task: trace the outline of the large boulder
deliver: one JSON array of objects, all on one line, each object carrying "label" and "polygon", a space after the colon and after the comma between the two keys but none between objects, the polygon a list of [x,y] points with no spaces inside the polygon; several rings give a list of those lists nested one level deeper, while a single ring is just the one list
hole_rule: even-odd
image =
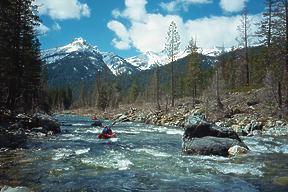
[{"label": "large boulder", "polygon": [[185,125],[185,129],[184,134],[182,140],[182,151],[186,154],[210,155],[229,156],[228,149],[234,146],[238,145],[247,149],[248,148],[242,141],[239,137],[236,132],[231,129],[226,128],[217,126],[206,121],[205,116],[201,114],[196,113],[188,117]]},{"label": "large boulder", "polygon": [[35,114],[34,114],[31,120],[31,128],[43,127],[44,132],[48,133],[49,132],[53,132],[53,134],[61,133],[60,124],[54,120],[51,116],[45,114],[37,113]]}]

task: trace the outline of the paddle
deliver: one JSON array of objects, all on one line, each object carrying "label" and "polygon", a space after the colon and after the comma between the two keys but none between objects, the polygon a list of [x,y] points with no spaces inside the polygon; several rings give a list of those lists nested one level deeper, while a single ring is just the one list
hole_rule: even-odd
[{"label": "paddle", "polygon": [[116,123],[120,122],[122,121],[114,121],[110,126],[110,128],[114,126]]}]

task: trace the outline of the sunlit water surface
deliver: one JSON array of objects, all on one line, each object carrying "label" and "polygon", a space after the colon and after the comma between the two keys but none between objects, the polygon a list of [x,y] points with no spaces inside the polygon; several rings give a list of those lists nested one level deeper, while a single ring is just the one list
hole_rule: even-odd
[{"label": "sunlit water surface", "polygon": [[63,133],[59,135],[33,139],[28,142],[28,149],[9,151],[4,149],[0,153],[0,185],[19,186],[25,186],[36,191],[218,191],[244,191],[288,191],[287,181],[288,171],[288,143],[287,136],[279,136],[275,137],[269,136],[242,138],[252,151],[248,154],[240,157],[228,158],[213,156],[186,156],[181,153],[181,138],[183,133],[181,129],[133,123],[119,123],[112,128],[117,134],[117,138],[106,140],[97,139],[97,135],[102,131],[98,128],[90,126],[92,122],[88,117],[70,116],[55,116],[61,122],[69,126],[61,126]]}]

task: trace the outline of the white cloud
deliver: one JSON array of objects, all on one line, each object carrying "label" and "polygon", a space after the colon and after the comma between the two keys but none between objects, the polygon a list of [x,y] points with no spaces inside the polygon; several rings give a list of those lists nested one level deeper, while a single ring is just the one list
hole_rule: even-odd
[{"label": "white cloud", "polygon": [[119,9],[116,9],[112,10],[112,16],[115,18],[117,18],[121,16],[121,13]]},{"label": "white cloud", "polygon": [[[165,16],[158,14],[147,14],[147,18],[145,22],[132,22],[132,25],[129,30],[129,33],[132,44],[136,49],[143,53],[149,51],[159,52],[163,50],[164,48],[165,43],[165,39],[168,29],[169,26],[172,21],[176,22],[177,26],[183,26],[183,23],[182,18],[178,17],[180,16],[175,16],[171,15]],[[181,28],[178,28],[180,34],[182,34],[181,37],[183,37],[183,31],[181,31]]]},{"label": "white cloud", "polygon": [[160,5],[163,9],[169,12],[176,12],[182,9],[185,11],[188,11],[189,6],[193,4],[207,4],[212,3],[212,0],[174,0],[172,1],[167,3],[161,2]]},{"label": "white cloud", "polygon": [[55,31],[57,31],[61,30],[61,26],[56,22],[52,25],[52,29]]},{"label": "white cloud", "polygon": [[236,38],[238,34],[237,29],[237,27],[240,23],[241,16],[227,17],[223,16],[221,17],[211,17],[203,18],[195,20],[191,20],[186,23],[185,24],[185,28],[188,32],[188,35],[192,37],[196,37],[198,46],[204,48],[211,48],[215,46],[220,46],[224,44],[225,46],[230,47],[234,45],[237,45]]},{"label": "white cloud", "polygon": [[83,16],[85,17],[89,17],[90,15],[90,9],[88,5],[86,4],[81,3],[77,0],[36,0],[35,4],[39,6],[38,10],[40,15],[47,15],[56,20],[73,19],[79,19]]},{"label": "white cloud", "polygon": [[[181,17],[177,15],[166,15],[147,13],[144,5],[141,12],[146,14],[142,15],[141,19],[135,20],[135,16],[133,19],[129,16],[124,16],[122,13],[126,11],[121,12],[120,18],[121,17],[128,20],[129,24],[125,27],[124,24],[119,21],[114,20],[109,22],[107,26],[110,30],[114,31],[118,39],[113,39],[112,43],[117,48],[121,47],[127,49],[130,47],[134,47],[139,51],[143,53],[149,51],[159,52],[163,50],[165,46],[165,38],[166,38],[169,25],[172,21],[175,21],[181,38],[181,50],[185,49],[191,37],[196,37],[198,46],[205,49],[213,48],[215,46],[222,46],[223,44],[227,47],[238,46],[236,39],[238,35],[237,27],[240,23],[241,16],[215,16],[202,18],[194,20],[183,21]],[[252,32],[256,30],[256,26],[252,24]],[[259,19],[261,15],[253,15]]]},{"label": "white cloud", "polygon": [[137,21],[143,19],[145,17],[146,13],[145,4],[146,6],[147,2],[146,0],[125,0],[126,9],[125,10],[122,14],[127,17],[133,20]]},{"label": "white cloud", "polygon": [[129,43],[129,42],[116,39],[115,37],[112,41],[112,45],[116,48],[120,50],[126,50],[131,48],[130,44]]},{"label": "white cloud", "polygon": [[41,23],[38,24],[40,25],[36,27],[36,30],[39,35],[44,35],[49,31],[51,30],[48,28],[48,27]]},{"label": "white cloud", "polygon": [[248,0],[220,0],[220,7],[226,12],[237,12],[241,11],[244,7],[246,2],[248,2]]},{"label": "white cloud", "polygon": [[107,26],[110,30],[114,31],[116,35],[119,38],[114,38],[112,42],[113,45],[117,48],[123,50],[128,49],[130,48],[130,44],[129,33],[126,28],[123,24],[115,20],[108,22]]},{"label": "white cloud", "polygon": [[145,5],[147,4],[147,0],[125,0],[125,6],[126,6],[125,10],[121,12],[119,9],[115,9],[112,11],[112,15],[116,18],[122,16],[120,17],[124,17],[134,21],[139,21],[144,19],[147,13],[146,12]]}]

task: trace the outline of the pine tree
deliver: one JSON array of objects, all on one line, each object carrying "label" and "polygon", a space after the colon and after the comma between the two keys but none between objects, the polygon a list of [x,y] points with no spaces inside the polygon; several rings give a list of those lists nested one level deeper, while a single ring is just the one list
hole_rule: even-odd
[{"label": "pine tree", "polygon": [[171,102],[172,108],[174,105],[175,94],[175,90],[174,71],[174,62],[179,51],[180,41],[180,36],[177,29],[176,23],[173,21],[172,21],[169,27],[166,39],[165,48],[166,54],[167,52],[168,57],[171,62],[171,91]]},{"label": "pine tree", "polygon": [[[154,71],[152,77],[150,81],[150,85],[147,89],[147,92],[149,88],[150,92],[152,92],[152,96],[153,100],[154,101],[156,105],[155,106],[157,110],[159,110],[161,109],[160,102],[160,80],[159,63],[157,62],[156,61]],[[148,100],[146,99],[145,99],[146,101]]]},{"label": "pine tree", "polygon": [[192,96],[192,102],[194,107],[196,99],[196,98],[198,94],[198,85],[200,85],[201,69],[201,62],[200,57],[198,53],[198,49],[196,41],[192,37],[191,39],[187,48],[187,49],[189,52],[188,60],[188,64],[187,75],[186,74],[187,80],[187,84],[189,88],[190,92],[189,95]]},{"label": "pine tree", "polygon": [[103,110],[101,111],[105,111],[105,110],[109,105],[108,96],[108,92],[106,87],[105,86],[101,86],[98,94],[97,101],[97,108]]},{"label": "pine tree", "polygon": [[0,4],[0,57],[1,65],[0,70],[1,86],[1,97],[4,105],[10,109],[20,109],[23,105],[25,112],[39,106],[39,92],[41,83],[40,79],[41,75],[41,66],[42,64],[40,58],[40,44],[36,36],[35,28],[39,22],[39,18],[37,15],[35,7],[32,6],[32,0],[3,0]]},{"label": "pine tree", "polygon": [[85,86],[83,81],[81,81],[80,86],[79,94],[78,105],[81,107],[85,107],[86,105],[86,91]]},{"label": "pine tree", "polygon": [[69,87],[66,88],[62,90],[63,104],[65,110],[69,109],[71,107],[73,99],[72,89]]},{"label": "pine tree", "polygon": [[134,103],[136,100],[139,93],[139,91],[136,81],[133,81],[133,82],[128,91],[128,93],[129,97],[128,95],[129,101],[130,103]]}]

